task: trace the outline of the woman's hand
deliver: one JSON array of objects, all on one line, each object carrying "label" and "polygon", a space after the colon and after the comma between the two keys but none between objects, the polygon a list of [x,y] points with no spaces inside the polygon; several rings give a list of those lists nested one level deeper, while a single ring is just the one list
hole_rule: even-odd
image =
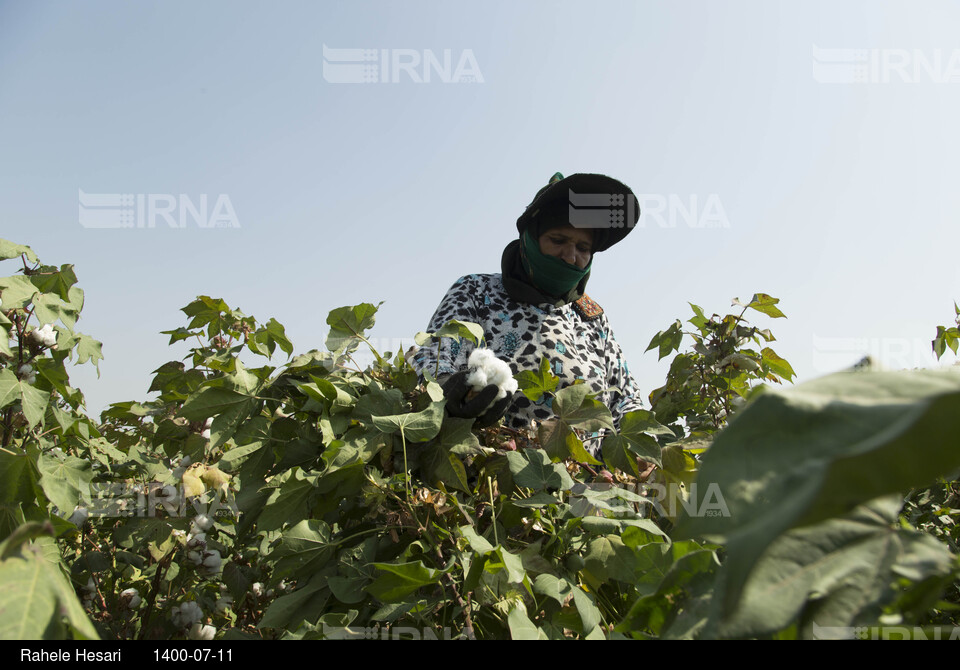
[{"label": "woman's hand", "polygon": [[471,394],[471,388],[467,381],[468,371],[461,371],[450,376],[441,382],[441,386],[447,399],[446,408],[449,415],[460,418],[472,418],[477,419],[475,427],[486,427],[494,424],[502,418],[513,398],[512,393],[493,403],[499,391],[498,387],[494,384],[488,385],[475,394]]}]

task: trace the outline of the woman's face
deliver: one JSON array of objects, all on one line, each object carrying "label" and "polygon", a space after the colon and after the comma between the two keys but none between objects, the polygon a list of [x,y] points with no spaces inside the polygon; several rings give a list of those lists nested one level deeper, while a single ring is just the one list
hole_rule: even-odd
[{"label": "woman's face", "polygon": [[589,229],[576,228],[569,224],[565,226],[551,229],[541,235],[539,239],[541,253],[555,257],[583,269],[589,264],[592,253],[593,232]]}]

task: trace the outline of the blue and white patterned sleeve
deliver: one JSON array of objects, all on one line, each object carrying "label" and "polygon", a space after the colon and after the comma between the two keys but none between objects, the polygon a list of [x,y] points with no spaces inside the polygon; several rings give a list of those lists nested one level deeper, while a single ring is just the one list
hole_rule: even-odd
[{"label": "blue and white patterned sleeve", "polygon": [[607,377],[607,387],[614,387],[619,390],[610,391],[606,394],[609,399],[607,403],[613,416],[615,425],[618,431],[623,416],[628,412],[643,408],[643,395],[633,376],[630,372],[622,350],[614,335],[605,314],[602,318],[605,335],[605,350]]},{"label": "blue and white patterned sleeve", "polygon": [[[420,348],[411,363],[421,376],[426,370],[437,378],[467,369],[467,359],[473,348],[473,344],[468,340],[459,340],[455,338],[443,338],[426,343]],[[427,332],[436,332],[446,323],[451,320],[479,322],[479,313],[475,299],[477,288],[472,274],[458,279],[443,298],[428,325]]]}]

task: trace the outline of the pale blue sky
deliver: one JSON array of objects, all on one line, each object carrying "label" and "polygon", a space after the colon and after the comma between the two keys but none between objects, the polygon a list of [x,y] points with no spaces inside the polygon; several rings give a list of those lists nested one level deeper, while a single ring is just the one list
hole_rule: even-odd
[{"label": "pale blue sky", "polygon": [[[284,324],[299,353],[323,345],[326,312],[341,305],[385,301],[373,334],[385,341],[408,338],[424,328],[446,289],[462,274],[499,271],[500,251],[516,234],[515,219],[553,172],[603,172],[626,182],[645,201],[719,202],[728,227],[697,228],[665,210],[660,220],[648,217],[618,246],[597,256],[587,291],[605,308],[643,390],[661,386],[667,365],[642,352],[655,332],[690,314],[686,301],[726,314],[730,298],[762,291],[778,297],[789,320],[755,319],[778,335],[774,347],[806,380],[875,353],[891,367],[934,365],[928,346],[937,325],[949,323],[960,288],[958,261],[960,62],[960,7],[949,2],[484,2],[59,2],[0,0],[0,237],[31,245],[45,263],[73,263],[88,299],[78,328],[105,343],[99,382],[91,369],[71,372],[95,412],[117,401],[146,398],[153,368],[180,355],[158,331],[183,325],[179,309],[199,294],[215,295],[265,321],[272,316]],[[229,196],[240,228],[214,228],[88,229],[78,223],[78,190],[88,193],[172,194]],[[323,78],[323,47],[414,51],[459,59],[468,49],[482,74],[483,83],[416,83],[402,73],[396,83],[334,84]],[[867,49],[888,76],[863,83],[826,83],[814,75],[814,49]],[[939,54],[939,78],[915,64]]]}]

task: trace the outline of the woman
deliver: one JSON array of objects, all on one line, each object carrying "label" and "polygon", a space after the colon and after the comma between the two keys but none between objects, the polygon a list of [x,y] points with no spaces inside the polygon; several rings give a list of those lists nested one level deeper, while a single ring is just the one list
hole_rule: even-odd
[{"label": "woman", "polygon": [[[563,388],[581,378],[612,412],[616,426],[625,413],[641,407],[641,396],[602,309],[584,293],[595,253],[605,250],[627,235],[640,217],[632,191],[619,181],[602,175],[577,174],[564,178],[558,173],[537,194],[516,223],[520,236],[504,249],[500,274],[474,274],[461,277],[449,290],[431,319],[428,330],[434,332],[451,319],[475,322],[484,328],[486,345],[517,374],[521,370],[537,371],[545,356]],[[548,397],[535,404],[519,392],[489,406],[497,391],[492,385],[473,398],[466,382],[467,359],[474,345],[446,338],[419,350],[413,362],[419,371],[429,370],[441,379],[447,399],[447,409],[453,416],[476,417],[478,426],[491,425],[504,416],[506,426],[520,429],[553,416]]]}]

